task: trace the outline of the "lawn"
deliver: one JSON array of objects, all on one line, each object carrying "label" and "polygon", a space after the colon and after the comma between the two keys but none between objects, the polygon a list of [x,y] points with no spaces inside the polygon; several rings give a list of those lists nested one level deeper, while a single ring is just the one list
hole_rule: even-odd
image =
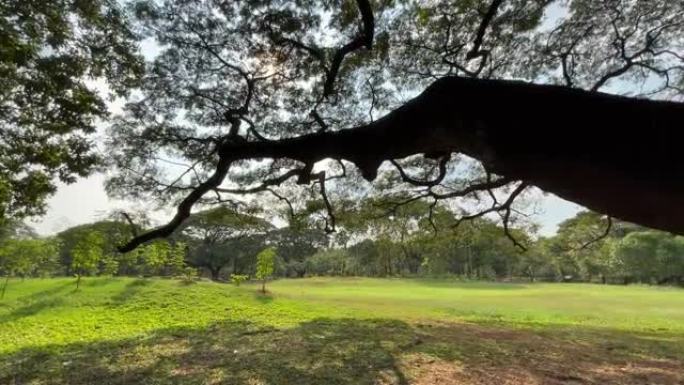
[{"label": "lawn", "polygon": [[78,292],[72,279],[11,281],[5,299],[0,302],[0,384],[453,384],[684,384],[684,289],[566,284],[506,284],[409,279],[321,278],[273,281],[266,296],[258,293],[256,285],[235,286],[210,282],[187,284],[171,279],[87,278]]}]

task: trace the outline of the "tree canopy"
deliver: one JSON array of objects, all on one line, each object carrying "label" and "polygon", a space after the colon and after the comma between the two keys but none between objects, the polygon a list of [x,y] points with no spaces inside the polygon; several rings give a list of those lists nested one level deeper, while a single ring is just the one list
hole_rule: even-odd
[{"label": "tree canopy", "polygon": [[104,0],[85,1],[71,0],[7,0],[0,3],[0,218],[20,218],[44,213],[45,199],[56,191],[56,180],[66,183],[74,182],[76,177],[89,175],[100,163],[93,137],[98,122],[109,117],[106,95],[126,96],[145,69],[125,12],[116,1]]},{"label": "tree canopy", "polygon": [[[109,183],[109,191],[116,195],[180,201],[176,216],[166,225],[135,238],[122,249],[126,250],[155,237],[168,235],[189,216],[193,205],[242,199],[245,194],[271,195],[290,206],[304,193],[318,199],[327,231],[335,228],[335,203],[360,191],[391,198],[424,199],[433,206],[447,198],[463,220],[499,213],[507,234],[518,213],[513,204],[533,185],[609,215],[672,231],[682,231],[681,215],[670,211],[681,198],[681,163],[672,144],[678,141],[684,117],[683,104],[599,93],[636,93],[656,99],[681,99],[684,5],[668,1],[506,1],[372,2],[360,0],[332,2],[218,2],[138,1],[132,7],[139,32],[158,41],[163,49],[149,64],[138,98],[130,101],[125,114],[111,127],[111,155],[119,172]],[[169,167],[159,154],[187,163],[187,167]],[[386,183],[382,188],[366,185],[361,179]],[[294,185],[313,186],[309,191]]]},{"label": "tree canopy", "polygon": [[[513,234],[525,219],[520,210],[533,185],[601,213],[658,229],[684,233],[684,166],[677,143],[682,142],[684,119],[684,4],[671,1],[509,0],[371,1],[367,0],[223,1],[138,0],[127,3],[127,14],[119,13],[115,3],[96,3],[85,17],[110,27],[105,51],[121,71],[111,81],[114,90],[128,90],[127,105],[109,126],[106,158],[114,169],[106,187],[112,196],[178,204],[176,214],[167,224],[134,237],[120,249],[127,252],[154,238],[168,236],[190,217],[194,207],[229,203],[243,208],[257,201],[263,205],[279,205],[290,219],[304,214],[328,233],[338,229],[338,214],[372,197],[399,206],[420,200],[425,202],[426,220],[433,222],[437,208],[455,213],[446,226],[458,227],[462,221],[483,218],[498,220],[505,234],[522,249],[526,246]],[[156,43],[139,82],[130,41],[137,38]],[[101,116],[100,110],[77,114],[80,119]],[[75,19],[59,11],[63,24]],[[80,79],[90,66],[69,78]],[[82,34],[103,40],[103,33]],[[49,45],[50,33],[38,34]],[[6,24],[21,26],[7,16]]]}]

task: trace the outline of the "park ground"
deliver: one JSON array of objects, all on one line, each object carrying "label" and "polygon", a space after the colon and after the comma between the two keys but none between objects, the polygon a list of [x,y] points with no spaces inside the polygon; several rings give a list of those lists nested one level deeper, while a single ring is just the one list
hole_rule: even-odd
[{"label": "park ground", "polygon": [[450,280],[317,278],[270,282],[267,295],[258,293],[256,283],[239,287],[206,281],[191,283],[171,279],[87,278],[76,292],[74,278],[11,280],[5,298],[0,301],[0,384],[247,384],[447,384],[684,384],[684,289],[638,286],[610,286],[579,284],[524,284],[461,282]]}]

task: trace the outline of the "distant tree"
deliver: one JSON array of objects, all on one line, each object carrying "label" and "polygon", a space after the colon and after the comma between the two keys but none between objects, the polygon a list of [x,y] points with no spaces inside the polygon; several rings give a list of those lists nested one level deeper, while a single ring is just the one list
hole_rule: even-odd
[{"label": "distant tree", "polygon": [[279,260],[282,262],[283,274],[292,277],[302,277],[306,272],[306,260],[327,245],[328,241],[326,234],[323,230],[296,226],[290,226],[272,230],[267,233],[267,240],[276,250]]},{"label": "distant tree", "polygon": [[38,237],[34,230],[23,222],[19,220],[10,218],[0,218],[0,242],[7,239],[16,239],[33,238]]},{"label": "distant tree", "polygon": [[616,264],[625,278],[625,282],[636,281],[644,283],[656,283],[661,284],[669,282],[683,284],[684,280],[684,238],[658,231],[640,231],[631,233],[614,245],[614,256],[616,260]]},{"label": "distant tree", "polygon": [[262,293],[266,293],[266,283],[269,278],[273,275],[274,271],[276,252],[275,248],[270,247],[261,251],[257,256],[257,260],[255,277],[263,283],[261,289]]},{"label": "distant tree", "polygon": [[139,249],[138,259],[140,264],[141,271],[147,276],[160,275],[168,275],[172,276],[184,274],[186,266],[187,245],[181,241],[176,241],[172,243],[166,240],[155,240]]},{"label": "distant tree", "polygon": [[339,249],[329,249],[325,250],[321,250],[308,258],[305,262],[307,275],[324,275],[335,276],[346,275],[348,272],[347,268],[348,263],[351,258],[347,250]]},{"label": "distant tree", "polygon": [[173,244],[169,252],[169,256],[167,259],[167,266],[168,274],[174,276],[178,276],[184,274],[186,271],[187,266],[186,263],[187,251],[187,247],[186,243],[178,241]]},{"label": "distant tree", "polygon": [[76,285],[76,289],[80,288],[81,276],[92,274],[97,271],[98,265],[103,257],[104,238],[102,234],[94,231],[91,231],[87,233],[76,243],[71,251],[71,269],[77,277]]},{"label": "distant tree", "polygon": [[[129,274],[137,274],[140,267],[139,259],[139,252],[123,253],[119,253],[116,247],[130,236],[130,228],[127,223],[118,221],[105,220],[71,227],[58,233],[56,236],[61,242],[60,251],[60,262],[64,269],[66,275],[72,275],[72,251],[76,245],[78,243],[91,232],[98,232],[102,237],[102,255],[107,256],[101,263],[115,260],[118,264],[116,273]],[[112,262],[109,263],[109,269],[113,268]]]},{"label": "distant tree", "polygon": [[559,278],[571,276],[575,279],[583,279],[590,281],[598,275],[604,283],[611,269],[610,254],[608,244],[611,240],[619,237],[629,230],[624,230],[626,224],[591,211],[581,211],[574,216],[560,223],[556,235],[546,240],[545,245],[556,267]]},{"label": "distant tree", "polygon": [[212,280],[219,280],[222,269],[228,265],[232,265],[232,272],[238,274],[238,259],[254,255],[264,246],[264,234],[273,227],[269,222],[255,215],[248,213],[239,213],[233,208],[226,206],[220,206],[215,208],[194,214],[184,225],[180,238],[186,242],[189,250],[188,257],[188,262],[191,266],[206,268],[210,272]]},{"label": "distant tree", "polygon": [[161,270],[167,263],[171,251],[171,247],[167,240],[156,240],[146,245],[141,249],[140,258],[145,275],[150,276],[160,274]]}]

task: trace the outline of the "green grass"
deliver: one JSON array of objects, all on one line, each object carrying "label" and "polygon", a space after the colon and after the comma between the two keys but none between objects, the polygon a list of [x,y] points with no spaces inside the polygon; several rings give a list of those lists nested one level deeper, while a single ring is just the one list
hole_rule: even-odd
[{"label": "green grass", "polygon": [[320,278],[275,281],[269,285],[270,294],[260,295],[254,285],[233,286],[205,281],[189,285],[171,279],[88,278],[76,292],[73,278],[11,281],[5,299],[0,302],[0,384],[224,384],[416,384],[525,383],[684,383],[684,289],[566,284],[506,284],[428,280],[343,278]]},{"label": "green grass", "polygon": [[499,322],[524,326],[567,326],[571,325],[608,328],[631,331],[647,331],[654,330],[680,333],[684,334],[684,290],[670,287],[628,286],[546,283],[524,284],[472,282],[421,279],[409,280],[405,279],[329,278],[317,278],[305,280],[281,280],[271,285],[273,291],[283,298],[300,300],[327,306],[350,308],[378,312],[390,317],[413,320],[417,319],[464,320],[476,322]]}]

